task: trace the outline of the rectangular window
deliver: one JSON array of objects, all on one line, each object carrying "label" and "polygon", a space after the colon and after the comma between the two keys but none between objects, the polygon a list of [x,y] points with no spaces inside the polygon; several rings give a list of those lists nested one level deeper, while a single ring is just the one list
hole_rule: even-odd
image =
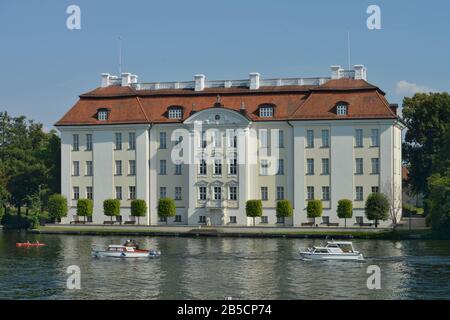
[{"label": "rectangular window", "polygon": [[129,135],[129,148],[130,150],[134,150],[135,148],[135,141],[136,143],[135,138],[136,140],[135,134],[134,132],[130,132]]},{"label": "rectangular window", "polygon": [[73,189],[73,200],[78,200],[79,198],[79,188],[78,186],[74,186]]},{"label": "rectangular window", "polygon": [[136,199],[136,187],[134,186],[130,186],[129,189],[129,199],[132,200]]},{"label": "rectangular window", "polygon": [[93,174],[93,162],[91,161],[86,161],[86,175],[88,176],[92,176]]},{"label": "rectangular window", "polygon": [[267,224],[268,222],[268,217],[266,216],[261,216],[261,223],[263,224]]},{"label": "rectangular window", "polygon": [[86,197],[87,199],[91,199],[92,201],[93,197],[93,188],[92,186],[88,186],[87,188],[86,186]]},{"label": "rectangular window", "polygon": [[307,200],[314,200],[314,187],[312,186],[308,186],[307,189]]},{"label": "rectangular window", "polygon": [[115,133],[115,150],[121,150],[122,148],[122,133]]},{"label": "rectangular window", "polygon": [[228,143],[228,147],[232,148],[236,148],[237,146],[237,136],[235,130],[227,130]]},{"label": "rectangular window", "polygon": [[182,188],[180,187],[175,187],[175,200],[182,200]]},{"label": "rectangular window", "polygon": [[182,222],[182,216],[180,215],[175,215],[174,223],[175,222]]},{"label": "rectangular window", "polygon": [[356,158],[355,161],[355,174],[363,174],[363,158]]},{"label": "rectangular window", "polygon": [[372,165],[372,174],[379,174],[380,165],[379,164],[379,158],[373,158],[371,159]]},{"label": "rectangular window", "polygon": [[167,223],[167,216],[160,216],[159,219],[160,222],[164,222]]},{"label": "rectangular window", "polygon": [[268,160],[264,159],[260,161],[260,175],[268,175],[268,169],[269,165]]},{"label": "rectangular window", "polygon": [[177,107],[175,108],[170,108],[168,114],[168,118],[171,119],[181,119],[182,117],[182,109]]},{"label": "rectangular window", "polygon": [[236,175],[237,173],[237,159],[234,158],[230,160],[229,167],[229,174],[232,175]]},{"label": "rectangular window", "polygon": [[160,175],[166,175],[166,160],[160,160],[160,171],[159,169]]},{"label": "rectangular window", "polygon": [[119,176],[122,175],[122,161],[120,160],[116,160],[115,163],[115,175]]},{"label": "rectangular window", "polygon": [[357,186],[356,189],[356,201],[363,201],[363,187],[361,186]]},{"label": "rectangular window", "polygon": [[213,133],[213,143],[215,148],[220,148],[222,145],[222,136],[220,131],[218,130],[214,130]]},{"label": "rectangular window", "polygon": [[166,198],[167,196],[167,192],[166,187],[160,187],[160,198]]},{"label": "rectangular window", "polygon": [[159,139],[159,149],[166,149],[167,147],[166,136],[166,132],[160,132]]},{"label": "rectangular window", "polygon": [[116,199],[121,200],[122,200],[122,187],[120,186],[116,186],[115,189]]},{"label": "rectangular window", "polygon": [[282,186],[277,186],[277,200],[284,200],[284,187]]},{"label": "rectangular window", "polygon": [[277,174],[280,175],[284,175],[284,159],[278,159],[278,170]]},{"label": "rectangular window", "polygon": [[175,170],[174,174],[177,175],[181,175],[182,173],[182,164],[175,164]]},{"label": "rectangular window", "polygon": [[268,199],[268,187],[261,187],[261,200],[263,201],[267,201]]},{"label": "rectangular window", "polygon": [[377,186],[372,186],[371,190],[373,194],[374,193],[378,193],[379,191],[379,187]]},{"label": "rectangular window", "polygon": [[285,222],[285,217],[277,217],[277,222],[275,223],[280,224],[284,224]]},{"label": "rectangular window", "polygon": [[200,140],[200,147],[202,148],[206,148],[207,146],[207,138],[205,130],[202,130]]},{"label": "rectangular window", "polygon": [[329,146],[329,130],[327,129],[325,129],[321,131],[322,135],[322,147],[324,148],[328,148]]},{"label": "rectangular window", "polygon": [[329,175],[330,171],[329,173],[329,159],[327,158],[322,158],[322,174],[325,175]]},{"label": "rectangular window", "polygon": [[129,175],[135,175],[136,173],[136,164],[135,160],[129,160]]},{"label": "rectangular window", "polygon": [[222,161],[220,159],[216,159],[214,162],[215,166],[214,164],[214,175],[222,175]]},{"label": "rectangular window", "polygon": [[259,116],[262,117],[272,117],[273,115],[273,107],[269,106],[265,107],[260,107],[259,110]]},{"label": "rectangular window", "polygon": [[79,135],[77,134],[73,134],[73,138],[72,149],[74,151],[79,151]]},{"label": "rectangular window", "polygon": [[314,173],[314,159],[307,159],[307,174],[309,175],[313,175]]},{"label": "rectangular window", "polygon": [[215,186],[213,190],[214,190],[214,200],[221,200],[222,198],[222,188],[218,186]]},{"label": "rectangular window", "polygon": [[73,161],[73,170],[72,175],[75,176],[79,176],[79,161]]},{"label": "rectangular window", "polygon": [[355,147],[363,147],[363,130],[361,129],[356,129],[355,132]]},{"label": "rectangular window", "polygon": [[259,138],[260,148],[267,148],[268,146],[268,137],[267,130],[263,129],[265,130],[259,130]]},{"label": "rectangular window", "polygon": [[236,216],[230,216],[229,219],[229,223],[234,224],[238,223],[237,222],[237,220]]},{"label": "rectangular window", "polygon": [[199,200],[206,200],[207,196],[207,190],[206,186],[199,186]]},{"label": "rectangular window", "polygon": [[278,147],[280,148],[284,148],[284,132],[283,130],[279,130],[278,133]]},{"label": "rectangular window", "polygon": [[199,175],[206,175],[207,173],[207,165],[205,160],[203,159],[202,159],[199,164]]},{"label": "rectangular window", "polygon": [[92,134],[86,134],[86,150],[91,151],[92,149]]},{"label": "rectangular window", "polygon": [[327,201],[331,200],[330,199],[330,187],[328,186],[323,186],[322,189],[322,200]]},{"label": "rectangular window", "polygon": [[322,218],[323,224],[329,225],[330,221],[329,223],[329,217],[327,216],[323,216]]},{"label": "rectangular window", "polygon": [[199,223],[206,223],[206,216],[200,215],[199,218]]},{"label": "rectangular window", "polygon": [[237,199],[237,187],[235,186],[230,186],[229,189],[229,200],[236,201]]},{"label": "rectangular window", "polygon": [[380,146],[379,145],[379,130],[377,129],[372,129],[371,132],[371,146],[376,147]]},{"label": "rectangular window", "polygon": [[313,148],[314,146],[314,131],[312,130],[307,130],[307,148]]}]

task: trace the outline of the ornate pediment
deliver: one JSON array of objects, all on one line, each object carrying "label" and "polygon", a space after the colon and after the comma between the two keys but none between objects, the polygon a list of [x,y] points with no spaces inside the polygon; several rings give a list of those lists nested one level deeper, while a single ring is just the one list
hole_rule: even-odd
[{"label": "ornate pediment", "polygon": [[188,125],[196,123],[200,123],[204,125],[230,125],[245,126],[249,124],[250,120],[241,114],[237,111],[229,109],[225,107],[213,107],[197,112],[183,122]]}]

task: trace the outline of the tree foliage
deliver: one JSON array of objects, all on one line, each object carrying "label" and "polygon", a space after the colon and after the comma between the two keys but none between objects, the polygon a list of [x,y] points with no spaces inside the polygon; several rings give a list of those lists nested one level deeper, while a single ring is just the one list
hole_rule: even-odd
[{"label": "tree foliage", "polygon": [[[166,217],[164,218],[170,217],[174,217],[176,214],[176,208],[174,199],[170,198],[160,198],[158,204],[158,209],[157,207],[159,217]],[[167,224],[167,219],[166,222]]]},{"label": "tree foliage", "polygon": [[262,215],[262,201],[260,200],[247,200],[246,205],[246,213],[247,217],[252,217],[253,219],[253,225],[255,225],[255,218],[257,217],[261,217]]},{"label": "tree foliage", "polygon": [[277,217],[291,217],[293,214],[293,209],[291,204],[289,200],[281,200],[277,202],[276,213]]},{"label": "tree foliage", "polygon": [[103,207],[104,215],[108,216],[111,218],[111,222],[113,216],[119,216],[120,214],[120,201],[117,199],[105,199],[103,203]]},{"label": "tree foliage", "polygon": [[135,199],[131,201],[131,215],[135,217],[138,217],[138,224],[140,224],[139,218],[142,217],[146,216],[147,210],[147,205],[145,200],[141,199]]},{"label": "tree foliage", "polygon": [[431,176],[428,180],[428,187],[430,191],[428,199],[426,200],[430,211],[430,219],[432,228],[436,230],[440,230],[450,232],[450,169],[443,174],[435,174]]},{"label": "tree foliage", "polygon": [[389,214],[390,204],[388,199],[386,195],[382,193],[377,192],[375,193],[371,193],[368,197],[365,204],[365,211],[367,219],[375,221],[375,226],[378,227],[378,221],[381,220],[385,221],[389,218]]},{"label": "tree foliage", "polygon": [[338,217],[342,219],[345,219],[345,228],[346,226],[346,219],[351,218],[352,218],[353,214],[353,204],[351,200],[347,199],[342,199],[338,201],[337,212]]},{"label": "tree foliage", "polygon": [[83,216],[85,220],[86,217],[92,217],[93,211],[93,201],[90,199],[79,199],[77,202],[77,216]]},{"label": "tree foliage", "polygon": [[49,197],[48,204],[48,210],[50,217],[53,221],[57,221],[62,218],[66,216],[68,211],[67,199],[63,196],[59,194],[54,194]]},{"label": "tree foliage", "polygon": [[319,200],[309,200],[307,204],[307,217],[310,218],[314,218],[314,225],[315,223],[315,218],[320,217],[322,216],[323,210],[323,206],[321,201]]}]

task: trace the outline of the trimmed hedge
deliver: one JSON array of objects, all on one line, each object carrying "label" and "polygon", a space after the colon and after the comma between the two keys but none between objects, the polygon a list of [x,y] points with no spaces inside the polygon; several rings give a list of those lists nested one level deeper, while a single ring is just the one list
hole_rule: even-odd
[{"label": "trimmed hedge", "polygon": [[56,221],[60,220],[62,218],[67,216],[68,209],[67,200],[65,197],[59,194],[54,194],[49,197],[48,204],[48,208],[49,216],[51,220]]},{"label": "trimmed hedge", "polygon": [[314,226],[315,224],[315,218],[320,217],[322,216],[323,210],[322,202],[319,200],[309,200],[307,206],[307,217],[310,218],[314,218]]},{"label": "trimmed hedge", "polygon": [[424,211],[424,209],[423,208],[419,208],[409,204],[405,203],[402,207],[402,212],[404,216],[418,215],[422,215]]},{"label": "trimmed hedge", "polygon": [[255,225],[255,218],[258,217],[262,216],[262,201],[260,200],[247,200],[246,205],[246,213],[247,217],[252,217],[253,219],[253,225]]},{"label": "trimmed hedge", "polygon": [[131,201],[131,216],[138,217],[138,224],[140,224],[139,218],[142,217],[146,216],[147,210],[147,205],[145,200],[140,199],[136,199]]},{"label": "trimmed hedge", "polygon": [[119,216],[120,214],[120,201],[117,199],[105,199],[103,203],[103,207],[104,215],[108,216],[111,218],[111,222],[113,216]]},{"label": "trimmed hedge", "polygon": [[289,200],[281,200],[277,202],[276,212],[276,216],[279,217],[291,217],[293,214],[293,209],[291,204]]},{"label": "trimmed hedge", "polygon": [[[174,217],[176,214],[176,208],[174,199],[170,198],[160,198],[158,204],[158,216],[161,217]],[[165,223],[168,223],[167,219]]]},{"label": "trimmed hedge", "polygon": [[338,201],[337,212],[338,217],[345,220],[345,228],[346,226],[346,219],[348,218],[352,218],[353,214],[353,204],[351,200],[347,199],[342,199]]},{"label": "trimmed hedge", "polygon": [[371,193],[368,197],[365,204],[365,211],[367,219],[375,221],[375,227],[379,226],[378,225],[378,221],[381,220],[386,221],[389,217],[389,212],[390,206],[389,201],[385,194],[381,193]]},{"label": "trimmed hedge", "polygon": [[85,217],[84,220],[87,217],[92,217],[93,211],[93,201],[90,199],[79,199],[77,202],[77,216],[81,216]]}]

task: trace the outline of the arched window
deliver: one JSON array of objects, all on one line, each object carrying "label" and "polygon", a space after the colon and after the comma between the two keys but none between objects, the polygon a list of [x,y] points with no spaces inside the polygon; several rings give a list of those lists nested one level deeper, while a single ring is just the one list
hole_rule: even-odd
[{"label": "arched window", "polygon": [[109,109],[103,108],[97,110],[97,119],[101,121],[105,121],[108,120]]},{"label": "arched window", "polygon": [[259,117],[263,117],[265,118],[269,117],[273,117],[274,113],[274,105],[270,104],[259,105]]},{"label": "arched window", "polygon": [[348,104],[344,102],[338,102],[336,106],[336,114],[339,115],[347,115],[348,113]]},{"label": "arched window", "polygon": [[168,110],[168,118],[171,119],[182,119],[183,115],[183,108],[179,106],[170,106]]}]

